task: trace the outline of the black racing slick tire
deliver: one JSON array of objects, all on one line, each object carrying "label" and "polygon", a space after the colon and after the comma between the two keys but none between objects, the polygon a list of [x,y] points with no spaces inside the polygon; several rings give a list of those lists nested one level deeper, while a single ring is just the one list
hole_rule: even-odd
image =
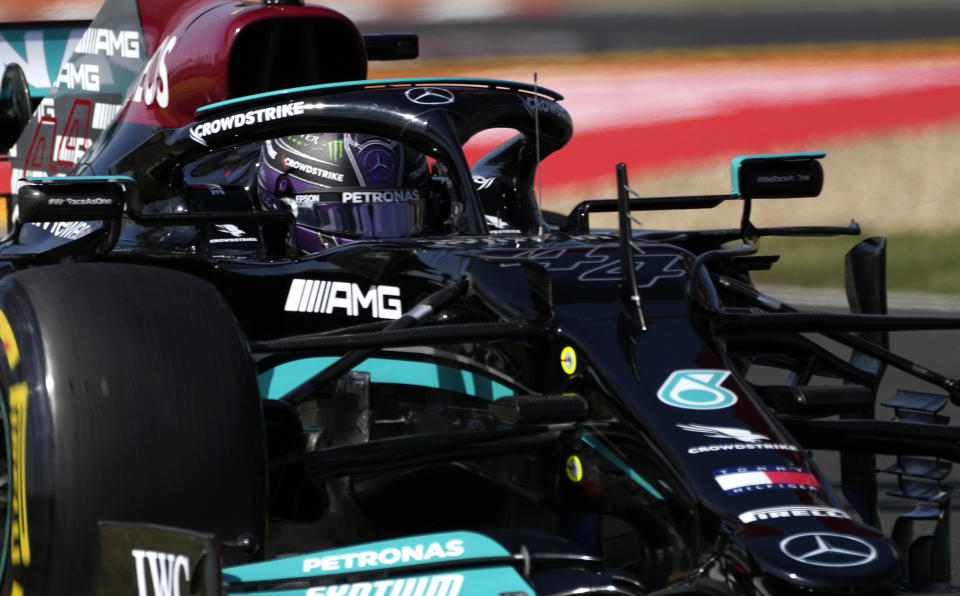
[{"label": "black racing slick tire", "polygon": [[[104,520],[157,524],[214,533],[229,542],[245,535],[261,546],[265,535],[266,464],[262,415],[253,362],[234,317],[215,288],[207,282],[179,272],[140,265],[91,263],[40,267],[19,271],[0,280],[0,326],[5,458],[0,456],[6,482],[0,489],[5,501],[7,529],[4,543],[3,594],[92,594],[97,553],[97,521]],[[224,550],[226,562],[253,559],[257,553],[238,554]]]}]

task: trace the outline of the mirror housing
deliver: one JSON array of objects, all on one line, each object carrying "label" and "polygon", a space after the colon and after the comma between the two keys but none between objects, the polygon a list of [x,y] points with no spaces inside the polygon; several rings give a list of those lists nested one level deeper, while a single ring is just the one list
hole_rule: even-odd
[{"label": "mirror housing", "polygon": [[20,187],[17,196],[18,222],[31,223],[65,221],[89,221],[114,219],[120,217],[125,207],[125,185],[134,186],[133,178],[89,176],[85,177],[30,178],[23,180],[27,183]]},{"label": "mirror housing", "polygon": [[758,198],[793,198],[818,196],[822,189],[824,177],[822,168],[818,160],[826,155],[822,152],[739,156],[731,161],[732,193],[745,199]]},{"label": "mirror housing", "polygon": [[363,34],[362,36],[365,46],[368,61],[385,61],[415,59],[419,56],[419,39],[417,34],[407,33],[384,33],[380,34]]}]

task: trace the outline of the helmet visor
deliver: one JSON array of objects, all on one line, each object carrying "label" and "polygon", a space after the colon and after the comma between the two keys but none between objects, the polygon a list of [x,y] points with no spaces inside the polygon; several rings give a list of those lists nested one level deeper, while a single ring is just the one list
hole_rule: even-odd
[{"label": "helmet visor", "polygon": [[440,204],[433,192],[422,190],[400,189],[358,189],[349,191],[306,193],[296,194],[298,223],[323,232],[352,239],[369,239],[398,238],[438,234],[442,232],[437,224],[445,219],[439,212]]}]

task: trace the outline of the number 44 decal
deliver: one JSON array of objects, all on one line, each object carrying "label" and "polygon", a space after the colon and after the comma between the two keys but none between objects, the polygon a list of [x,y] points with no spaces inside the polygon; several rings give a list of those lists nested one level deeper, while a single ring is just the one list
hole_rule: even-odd
[{"label": "number 44 decal", "polygon": [[70,170],[89,146],[89,132],[93,108],[91,100],[78,98],[74,100],[62,129],[58,129],[57,117],[45,115],[39,119],[24,162],[24,176],[34,172],[44,172],[50,175],[58,174],[58,170]]},{"label": "number 44 decal", "polygon": [[657,396],[660,401],[671,406],[685,409],[700,410],[710,410],[726,408],[736,403],[739,399],[735,393],[721,386],[724,380],[729,376],[730,372],[726,370],[696,369],[688,369],[673,371],[657,391]]}]

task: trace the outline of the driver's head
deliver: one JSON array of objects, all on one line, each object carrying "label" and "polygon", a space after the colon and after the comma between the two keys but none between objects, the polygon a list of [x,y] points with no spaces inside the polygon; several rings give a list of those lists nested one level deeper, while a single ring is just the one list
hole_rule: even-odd
[{"label": "driver's head", "polygon": [[351,240],[377,238],[396,238],[437,232],[442,223],[437,205],[433,205],[428,190],[429,175],[425,157],[398,142],[370,135],[347,133],[319,133],[283,137],[267,141],[262,146],[258,180],[259,194],[265,208],[289,208],[297,215],[298,239],[302,251],[314,252]]}]

